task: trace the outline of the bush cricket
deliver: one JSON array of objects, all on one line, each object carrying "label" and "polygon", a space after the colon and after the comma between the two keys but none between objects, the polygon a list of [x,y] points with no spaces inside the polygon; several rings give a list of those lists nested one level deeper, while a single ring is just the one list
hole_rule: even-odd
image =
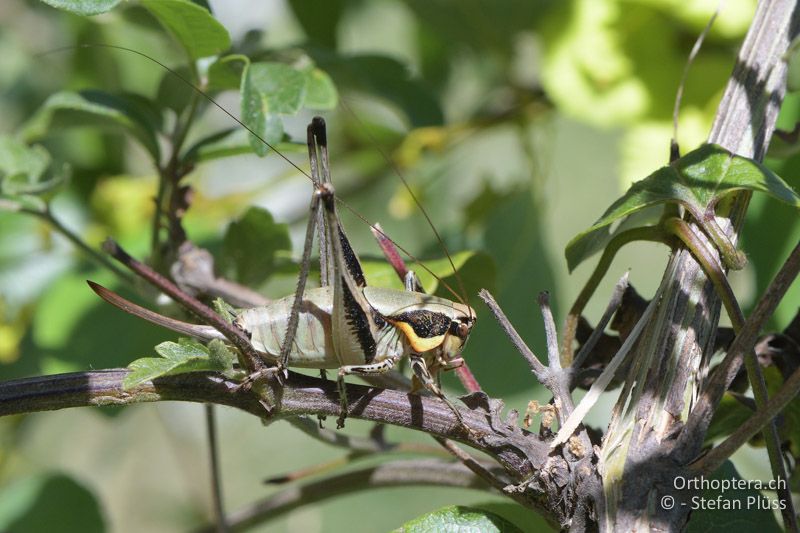
[{"label": "bush cricket", "polygon": [[[314,188],[297,290],[295,294],[276,300],[267,305],[241,310],[233,322],[248,334],[255,349],[265,360],[279,369],[290,367],[325,369],[338,369],[337,379],[342,409],[336,426],[342,428],[348,411],[344,377],[351,374],[365,375],[387,373],[402,357],[409,356],[414,374],[422,385],[448,405],[462,426],[466,427],[459,412],[443,394],[438,384],[438,371],[457,368],[463,363],[461,352],[475,322],[475,311],[468,305],[414,291],[419,282],[411,271],[405,280],[406,290],[387,289],[367,286],[359,260],[337,218],[334,193],[330,178],[325,122],[316,116],[308,127],[307,140]],[[172,330],[203,340],[224,337],[213,327],[187,323],[160,315],[130,302],[109,290],[90,282],[96,293],[108,302],[129,313]],[[315,225],[320,236],[322,287],[305,290]]]}]

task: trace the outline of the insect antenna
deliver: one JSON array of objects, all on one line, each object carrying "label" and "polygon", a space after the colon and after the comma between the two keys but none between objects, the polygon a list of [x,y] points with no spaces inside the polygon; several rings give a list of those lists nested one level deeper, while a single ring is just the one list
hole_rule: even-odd
[{"label": "insect antenna", "polygon": [[[103,43],[84,43],[76,45],[65,46],[38,53],[33,57],[42,57],[57,53],[87,48],[103,48],[131,53],[151,61],[169,73],[221,111],[299,172],[316,185],[319,178],[316,179],[279,150],[275,146],[216,101],[213,97],[181,73],[155,58],[143,52],[125,46]],[[414,194],[403,175],[396,166],[378,145],[374,137],[366,128],[366,133],[384,158],[389,164],[409,192],[435,234],[437,240],[444,251],[447,257],[458,283],[459,291],[455,290],[420,260],[378,228],[346,202],[336,195],[335,200],[342,206],[363,222],[378,232],[415,263],[432,276],[461,303],[467,305],[466,294],[462,280],[446,247],[443,240],[433,224],[427,212]],[[354,116],[361,126],[365,126],[363,122],[358,119],[350,108],[342,101],[343,107]],[[323,164],[327,166],[327,157],[323,157]]]},{"label": "insect antenna", "polygon": [[[395,175],[401,182],[426,220],[427,224],[431,229],[439,245],[445,254],[458,284],[458,292],[454,291],[450,286],[424,266],[420,261],[386,235],[381,228],[371,225],[374,231],[387,240],[409,257],[414,263],[421,266],[432,275],[452,294],[458,299],[460,303],[467,304],[467,295],[463,281],[455,265],[451,255],[444,241],[424,206],[416,195],[396,163],[381,147],[367,125],[357,116],[343,98],[340,104],[355,120],[390,167]],[[364,218],[356,213],[359,218]]]},{"label": "insect antenna", "polygon": [[272,150],[299,172],[305,176],[313,182],[314,180],[311,176],[269,142],[216,101],[213,97],[184,76],[179,72],[153,57],[145,53],[125,46],[102,43],[85,43],[83,44],[66,46],[43,52],[37,54],[33,57],[43,57],[47,55],[84,48],[104,48],[132,53],[148,60],[160,66],[168,72],[216,107],[241,126],[257,139]]}]

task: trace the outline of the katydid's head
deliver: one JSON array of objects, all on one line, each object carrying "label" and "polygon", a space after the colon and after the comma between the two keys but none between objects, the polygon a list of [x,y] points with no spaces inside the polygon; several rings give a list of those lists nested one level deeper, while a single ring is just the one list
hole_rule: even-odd
[{"label": "katydid's head", "polygon": [[440,366],[444,369],[452,369],[460,367],[463,363],[461,355],[462,350],[468,339],[476,319],[475,311],[467,305],[453,302],[453,308],[455,312],[451,320],[447,331],[441,344],[437,359]]}]

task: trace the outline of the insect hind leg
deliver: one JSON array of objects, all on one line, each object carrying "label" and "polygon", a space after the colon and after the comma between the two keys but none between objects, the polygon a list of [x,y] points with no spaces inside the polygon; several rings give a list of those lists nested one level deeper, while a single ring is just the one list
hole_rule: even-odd
[{"label": "insect hind leg", "polygon": [[394,366],[397,360],[394,358],[389,358],[376,363],[361,365],[351,365],[339,367],[337,383],[340,397],[340,415],[337,421],[337,429],[344,428],[344,422],[348,415],[349,406],[346,391],[346,384],[343,378],[347,375],[371,375],[382,374],[391,370]]},{"label": "insect hind leg", "polygon": [[[310,214],[306,229],[299,277],[285,335],[281,348],[278,364],[284,369],[288,367],[291,350],[295,340],[299,323],[299,314],[307,280],[309,275],[315,228],[320,236],[320,267],[322,275],[322,285],[328,285],[332,268],[329,263],[330,259],[330,254],[327,249],[328,245],[324,228],[325,221],[320,206],[322,197],[332,193],[332,187],[328,186],[329,178],[320,176],[328,176],[328,170],[325,125],[321,118],[315,117],[307,128],[307,145],[309,156],[312,179],[314,186],[309,210]],[[318,153],[322,149],[322,168],[321,170]]]}]

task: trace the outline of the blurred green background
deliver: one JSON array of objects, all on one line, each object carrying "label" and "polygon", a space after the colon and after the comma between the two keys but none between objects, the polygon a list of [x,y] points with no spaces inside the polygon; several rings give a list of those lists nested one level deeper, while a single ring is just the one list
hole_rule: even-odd
[{"label": "blurred green background", "polygon": [[[548,289],[559,323],[594,266],[584,263],[570,276],[562,252],[570,238],[590,225],[627,186],[667,162],[673,100],[690,49],[716,7],[715,1],[631,0],[516,1],[344,0],[309,2],[210,1],[214,16],[227,28],[237,51],[280,63],[308,59],[330,76],[338,94],[338,106],[326,112],[334,181],[340,196],[404,247],[422,258],[442,258],[434,237],[392,167],[406,178],[451,250],[475,252],[462,272],[480,318],[464,356],[486,392],[522,412],[530,399],[548,399],[476,297],[477,288],[488,287],[536,353],[544,354],[544,338],[535,295]],[[82,409],[0,419],[0,531],[186,531],[210,519],[210,502],[203,408],[198,405],[161,404],[115,409]],[[84,285],[87,278],[125,290],[111,274],[38,218],[0,210],[0,379],[125,365],[135,358],[153,355],[153,345],[176,337],[106,306]],[[190,99],[191,90],[169,80],[163,68],[134,54],[97,47],[74,49],[80,43],[107,43],[136,49],[174,67],[186,62],[181,48],[146,10],[132,1],[95,17],[80,17],[34,1],[5,0],[0,7],[0,134],[18,134],[52,93],[89,88],[140,95],[164,107]],[[48,196],[54,215],[94,248],[110,234],[137,257],[148,257],[156,175],[147,152],[129,136],[113,131],[53,125],[33,138],[50,152],[55,166],[69,163],[72,177]],[[253,204],[268,209],[279,223],[289,224],[296,260],[311,193],[308,180],[271,152],[264,159],[247,154],[201,162],[186,180],[196,191],[185,225],[190,238],[217,253],[218,266],[231,272],[223,257],[225,229]],[[230,511],[276,491],[261,480],[339,457],[343,451],[322,445],[281,422],[264,429],[257,419],[219,408],[225,503]],[[449,504],[486,504],[531,531],[537,519],[497,496],[456,489],[412,488],[364,492],[293,511],[258,531],[387,531],[422,513]],[[728,0],[688,76],[678,138],[686,152],[705,139],[756,0]],[[797,214],[787,207],[755,197],[742,241],[751,263],[731,281],[745,308],[768,282],[800,234]],[[634,286],[645,296],[654,291],[668,256],[666,247],[639,243],[622,250],[585,314],[595,321],[616,279],[629,268]],[[272,277],[255,276],[254,286],[269,297],[283,296],[292,290],[296,273],[284,250]],[[206,107],[189,133],[189,142],[236,124],[213,107]],[[345,213],[344,223],[362,259],[380,255],[365,224]],[[283,118],[287,141],[302,142],[311,109]],[[770,163],[795,188],[799,161],[791,151]],[[772,324],[782,329],[797,311],[798,289],[787,295]],[[779,125],[791,131],[798,117],[798,97],[790,93]],[[239,94],[227,90],[216,95],[220,103],[238,115]],[[388,438],[428,442],[425,436],[390,428]],[[286,143],[288,156],[303,166],[304,149]],[[370,426],[350,420],[347,432],[364,433]],[[608,411],[601,405],[591,417],[601,427]],[[458,385],[448,376],[448,388],[457,395]]]}]

